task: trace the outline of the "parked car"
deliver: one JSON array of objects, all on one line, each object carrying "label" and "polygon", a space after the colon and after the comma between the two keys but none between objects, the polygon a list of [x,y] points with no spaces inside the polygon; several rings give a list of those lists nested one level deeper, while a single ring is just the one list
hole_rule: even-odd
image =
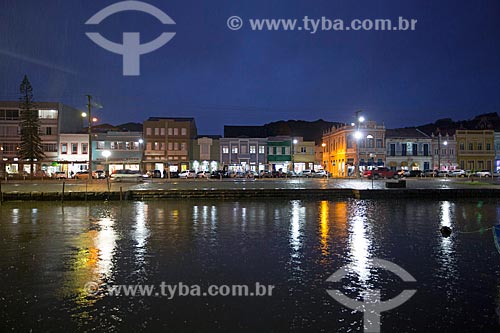
[{"label": "parked car", "polygon": [[196,174],[196,178],[204,178],[206,179],[210,177],[210,175],[208,171],[200,171]]},{"label": "parked car", "polygon": [[127,180],[131,180],[140,181],[144,178],[140,171],[124,169],[125,170],[118,170],[110,176],[110,180],[119,182],[120,181]]},{"label": "parked car", "polygon": [[465,177],[466,175],[466,174],[465,170],[459,169],[455,170],[453,170],[448,173],[448,176],[451,177]]},{"label": "parked car", "polygon": [[476,172],[476,176],[481,177],[492,177],[492,175],[491,171],[487,170],[483,170]]},{"label": "parked car", "polygon": [[67,177],[66,172],[62,171],[57,171],[52,174],[52,178],[57,179],[67,179]]},{"label": "parked car", "polygon": [[436,175],[438,177],[448,177],[449,175],[449,171],[445,170],[439,170]]},{"label": "parked car", "polygon": [[179,174],[179,178],[186,179],[190,178],[192,179],[196,178],[196,172],[193,170],[187,170],[180,173]]},{"label": "parked car", "polygon": [[307,169],[302,171],[299,174],[300,178],[301,177],[311,178],[315,176],[315,172],[316,171]]},{"label": "parked car", "polygon": [[371,170],[367,170],[363,172],[363,177],[370,179],[387,178],[395,178],[395,179],[399,178],[399,176],[397,172],[386,167],[379,167]]},{"label": "parked car", "polygon": [[89,179],[89,171],[80,171],[78,172],[73,176],[74,178],[79,180],[84,179]]},{"label": "parked car", "polygon": [[267,171],[261,171],[259,174],[259,178],[273,178],[273,174],[271,172]]},{"label": "parked car", "polygon": [[437,170],[433,170],[427,169],[428,170],[424,170],[422,175],[425,177],[433,177],[437,176],[438,171]]},{"label": "parked car", "polygon": [[315,172],[313,177],[318,178],[323,178],[330,177],[331,175],[330,173],[324,170],[320,170],[317,172]]}]

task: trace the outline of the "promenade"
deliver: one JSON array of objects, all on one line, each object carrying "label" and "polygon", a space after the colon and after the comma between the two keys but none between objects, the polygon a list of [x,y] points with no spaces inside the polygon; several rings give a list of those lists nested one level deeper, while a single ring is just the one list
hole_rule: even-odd
[{"label": "promenade", "polygon": [[396,184],[397,180],[341,179],[316,179],[295,178],[291,179],[224,179],[220,180],[212,179],[149,179],[139,182],[132,181],[110,182],[101,179],[89,181],[81,180],[57,180],[15,181],[1,182],[1,201],[30,200],[87,200],[98,199],[121,200],[138,200],[151,198],[216,197],[226,198],[279,197],[304,199],[310,197],[360,197],[364,198],[403,197],[421,198],[430,197],[500,197],[500,181],[496,178],[411,178],[405,179],[405,188],[392,189],[385,186],[388,181]]}]

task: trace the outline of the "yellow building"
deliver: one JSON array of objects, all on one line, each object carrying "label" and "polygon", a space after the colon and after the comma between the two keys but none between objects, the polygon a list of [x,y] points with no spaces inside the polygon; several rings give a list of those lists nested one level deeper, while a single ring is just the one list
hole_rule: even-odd
[{"label": "yellow building", "polygon": [[486,170],[493,171],[495,157],[494,142],[494,130],[456,130],[457,152],[457,160],[458,164],[461,169],[475,171]]},{"label": "yellow building", "polygon": [[[368,121],[357,126],[355,125],[347,125],[333,128],[323,134],[323,143],[324,147],[323,154],[323,160],[324,168],[328,171],[335,177],[339,177],[356,176],[355,170],[358,165],[360,172],[372,166],[383,166],[386,158],[385,137],[385,125],[378,125],[373,121]],[[359,132],[357,138],[355,132]]]}]

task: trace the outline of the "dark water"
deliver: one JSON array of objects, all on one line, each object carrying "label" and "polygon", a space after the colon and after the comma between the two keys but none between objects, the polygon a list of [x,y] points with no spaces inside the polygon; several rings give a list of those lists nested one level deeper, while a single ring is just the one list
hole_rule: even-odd
[{"label": "dark water", "polygon": [[[464,201],[379,201],[361,200],[333,201],[165,201],[110,203],[53,203],[7,203],[0,207],[0,330],[69,331],[165,330],[172,331],[249,331],[302,331],[363,332],[363,315],[338,303],[326,293],[326,289],[339,289],[350,297],[359,299],[366,288],[381,289],[383,300],[393,298],[405,289],[417,289],[416,294],[400,307],[382,313],[382,332],[497,332],[500,328],[500,256],[494,244],[491,230],[485,230],[498,222],[500,200],[469,200]],[[106,286],[124,284],[159,285],[162,281],[171,284],[199,285],[204,288],[211,285],[260,283],[275,286],[272,296],[262,297],[140,297],[110,296],[105,294]],[[415,278],[417,282],[405,282],[392,273],[369,266],[373,257],[388,260],[402,267]],[[325,282],[330,275],[346,264],[351,264],[348,277],[337,283]],[[90,297],[83,287],[91,280],[100,285],[98,294]],[[439,230],[442,225],[452,226],[454,232],[450,238],[442,238]]]}]

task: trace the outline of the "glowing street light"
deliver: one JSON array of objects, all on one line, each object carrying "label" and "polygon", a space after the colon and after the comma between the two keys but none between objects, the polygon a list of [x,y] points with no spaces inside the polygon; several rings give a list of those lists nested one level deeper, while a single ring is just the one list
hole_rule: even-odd
[{"label": "glowing street light", "polygon": [[361,115],[358,119],[359,123],[361,123],[365,121],[365,118],[362,116]]}]

